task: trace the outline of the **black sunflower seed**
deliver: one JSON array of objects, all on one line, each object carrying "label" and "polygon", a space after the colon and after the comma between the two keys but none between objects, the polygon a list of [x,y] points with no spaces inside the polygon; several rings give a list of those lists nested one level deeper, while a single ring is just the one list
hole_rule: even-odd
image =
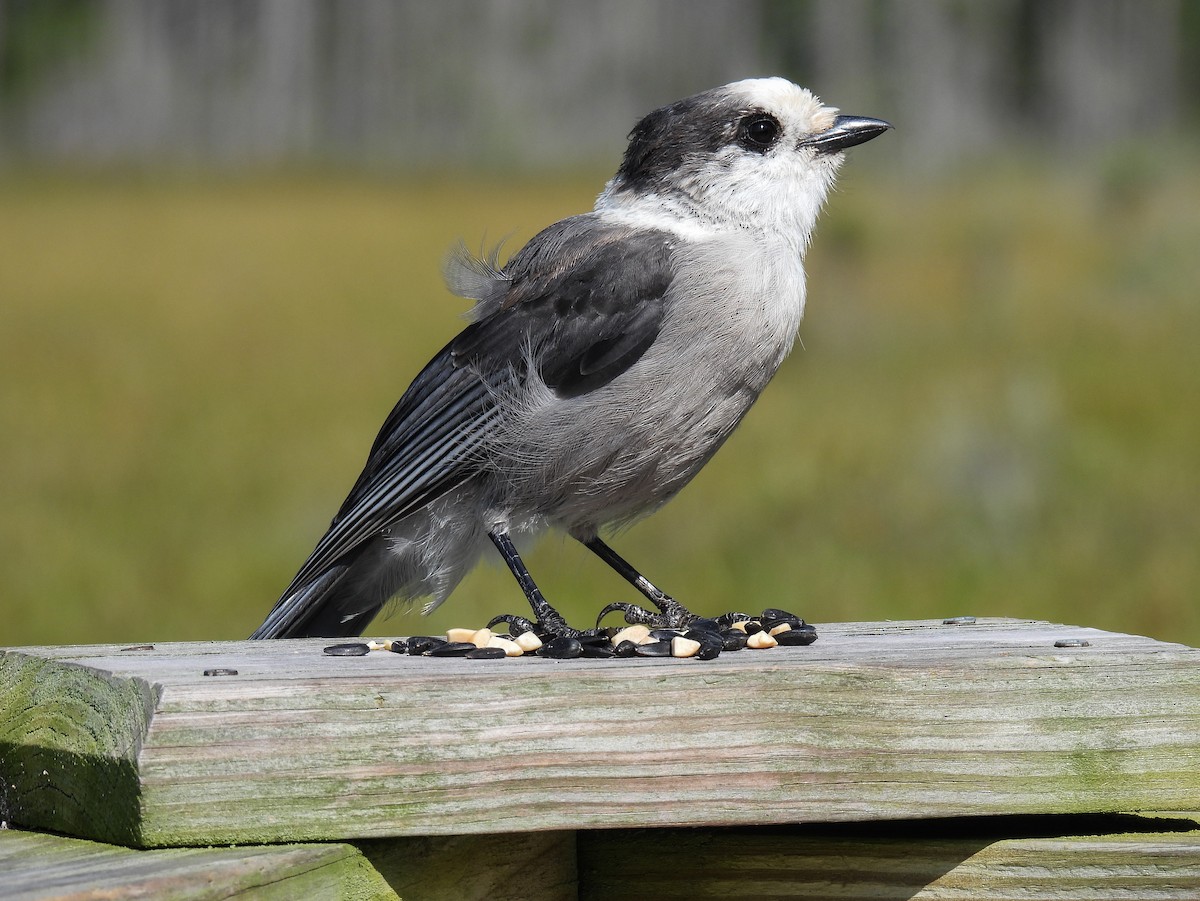
[{"label": "black sunflower seed", "polygon": [[737,651],[745,648],[749,637],[746,633],[739,630],[730,628],[723,631],[721,635],[723,642],[723,650],[728,651]]},{"label": "black sunflower seed", "polygon": [[649,632],[649,637],[658,640],[669,640],[675,637],[679,637],[684,634],[684,630],[669,628],[661,628],[659,629],[654,629]]},{"label": "black sunflower seed", "polygon": [[446,642],[433,648],[426,652],[428,656],[435,657],[464,657],[473,651],[478,649],[472,642]]},{"label": "black sunflower seed", "polygon": [[367,644],[363,643],[345,643],[328,646],[323,649],[323,654],[331,656],[363,656],[369,653],[369,648]]},{"label": "black sunflower seed", "polygon": [[505,649],[498,647],[485,647],[481,648],[476,647],[466,652],[463,656],[469,659],[501,659],[506,657]]},{"label": "black sunflower seed", "polygon": [[778,633],[774,637],[779,645],[788,646],[808,646],[817,640],[817,633],[813,626],[806,624],[805,625]]},{"label": "black sunflower seed", "polygon": [[703,630],[689,630],[684,637],[698,642],[701,646],[696,655],[698,659],[705,660],[714,659],[724,648],[724,639],[720,633]]},{"label": "black sunflower seed", "polygon": [[588,630],[579,634],[576,639],[585,647],[611,647],[611,636],[607,635],[607,630]]},{"label": "black sunflower seed", "polygon": [[545,642],[541,648],[537,650],[537,655],[555,659],[574,659],[583,656],[584,647],[579,639],[568,636],[558,636]]},{"label": "black sunflower seed", "polygon": [[638,656],[651,657],[670,657],[672,649],[670,639],[662,640],[636,645],[636,653]]},{"label": "black sunflower seed", "polygon": [[610,644],[606,646],[584,644],[582,647],[582,656],[586,658],[610,658],[616,656],[615,650]]},{"label": "black sunflower seed", "polygon": [[723,627],[731,626],[733,623],[753,619],[750,615],[739,612],[728,612],[717,617],[716,620],[719,625]]},{"label": "black sunflower seed", "polygon": [[762,611],[761,616],[762,620],[798,620],[801,618],[792,612],[776,608],[767,608]]},{"label": "black sunflower seed", "polygon": [[625,658],[636,656],[638,646],[635,642],[628,640],[622,640],[614,649],[615,656]]},{"label": "black sunflower seed", "polygon": [[407,644],[407,652],[409,655],[418,656],[426,654],[436,648],[449,643],[444,639],[432,636],[413,636],[408,639]]}]

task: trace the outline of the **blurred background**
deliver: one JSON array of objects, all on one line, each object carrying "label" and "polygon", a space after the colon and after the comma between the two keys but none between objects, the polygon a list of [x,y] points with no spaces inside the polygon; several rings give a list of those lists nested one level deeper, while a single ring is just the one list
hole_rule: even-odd
[{"label": "blurred background", "polygon": [[[619,160],[628,128],[648,109],[735,78],[780,73],[848,112],[890,119],[897,130],[851,153],[808,256],[809,305],[798,348],[734,438],[687,490],[657,515],[613,539],[616,547],[659,585],[702,613],[780,605],[818,622],[977,615],[1050,619],[1200,644],[1200,10],[1181,0],[533,0],[0,0],[0,645],[242,638],[257,625],[319,537],[350,486],[385,415],[424,362],[461,327],[466,304],[441,287],[440,262],[452,242],[512,250],[551,221],[587,209]],[[635,596],[585,550],[552,535],[527,558],[547,595],[582,625],[603,603]],[[482,623],[494,612],[525,612],[521,594],[501,567],[482,566],[432,618],[398,614],[372,631],[393,636]]]}]

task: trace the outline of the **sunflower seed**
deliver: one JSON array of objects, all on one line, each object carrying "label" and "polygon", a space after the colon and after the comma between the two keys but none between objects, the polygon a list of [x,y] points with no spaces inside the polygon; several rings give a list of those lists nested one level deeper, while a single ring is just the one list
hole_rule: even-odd
[{"label": "sunflower seed", "polygon": [[778,644],[777,640],[767,632],[763,631],[759,631],[749,635],[747,642],[747,647],[757,649],[764,649],[774,647]]},{"label": "sunflower seed", "polygon": [[526,653],[533,653],[543,646],[541,639],[532,631],[526,631],[516,636],[514,642]]},{"label": "sunflower seed", "polygon": [[515,641],[504,637],[493,635],[487,646],[489,648],[497,648],[503,651],[506,656],[514,657],[523,655],[524,651]]},{"label": "sunflower seed", "polygon": [[677,658],[689,658],[697,655],[702,647],[701,642],[681,636],[676,636],[670,640],[670,644],[671,656]]},{"label": "sunflower seed", "polygon": [[636,645],[648,640],[650,634],[650,630],[647,626],[639,624],[626,627],[617,632],[611,639],[612,644],[615,646],[624,641],[631,641]]},{"label": "sunflower seed", "polygon": [[817,632],[813,626],[806,624],[801,627],[788,630],[773,636],[780,646],[808,646],[817,640]]},{"label": "sunflower seed", "polygon": [[583,656],[583,645],[578,639],[568,636],[560,636],[547,641],[537,652],[538,656],[556,659],[573,659]]},{"label": "sunflower seed", "polygon": [[469,659],[503,659],[507,656],[503,648],[495,647],[476,647],[472,646],[463,656]]},{"label": "sunflower seed", "polygon": [[436,648],[449,643],[444,639],[432,636],[413,636],[408,639],[407,644],[407,651],[409,655],[417,656],[424,655]]},{"label": "sunflower seed", "polygon": [[370,649],[366,643],[356,642],[358,643],[347,643],[328,646],[323,649],[323,654],[331,656],[362,656],[368,654]]},{"label": "sunflower seed", "polygon": [[478,650],[472,642],[447,642],[428,651],[427,655],[433,657],[463,657],[473,651]]},{"label": "sunflower seed", "polygon": [[671,656],[672,650],[672,642],[668,640],[660,640],[658,641],[650,641],[637,645],[636,652],[638,656],[651,657],[667,657]]}]

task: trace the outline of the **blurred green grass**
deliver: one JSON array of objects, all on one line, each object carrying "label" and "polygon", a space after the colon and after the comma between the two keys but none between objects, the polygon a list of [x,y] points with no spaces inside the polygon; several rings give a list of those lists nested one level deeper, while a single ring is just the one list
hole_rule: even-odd
[{"label": "blurred green grass", "polygon": [[[798,349],[735,437],[679,499],[613,541],[649,577],[702,613],[782,605],[817,621],[1001,614],[1080,623],[1200,645],[1200,302],[1200,179],[1194,166],[1148,167],[1120,162],[1067,174],[1008,166],[937,182],[902,183],[850,172],[830,204],[809,257],[809,310]],[[507,236],[510,250],[554,219],[589,207],[603,177],[530,180],[437,177],[407,181],[312,177],[199,180],[28,176],[0,181],[0,500],[1,645],[242,638],[257,624],[318,538],[358,471],[378,425],[421,364],[459,328],[465,305],[440,287],[439,260],[457,237],[485,247]],[[581,624],[602,604],[633,593],[582,548],[550,536],[528,558],[549,597]],[[523,612],[523,601],[505,571],[484,565],[431,618],[399,614],[375,631],[399,635],[481,623],[495,611]]]}]

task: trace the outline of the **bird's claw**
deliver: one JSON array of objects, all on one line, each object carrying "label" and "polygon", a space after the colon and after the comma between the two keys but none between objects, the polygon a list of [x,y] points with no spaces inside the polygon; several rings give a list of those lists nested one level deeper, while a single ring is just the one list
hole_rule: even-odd
[{"label": "bird's claw", "polygon": [[501,614],[494,617],[486,624],[489,629],[498,624],[503,623],[507,625],[514,636],[526,632],[532,632],[543,640],[559,637],[578,638],[581,632],[571,626],[560,616],[552,610],[553,616],[545,616],[537,622],[522,616],[514,614]]},{"label": "bird's claw", "polygon": [[608,603],[599,613],[595,625],[600,629],[600,624],[606,615],[615,611],[621,612],[625,622],[631,625],[641,624],[654,627],[658,627],[663,615],[652,613],[643,607],[632,603],[622,602]]},{"label": "bird's claw", "polygon": [[653,612],[639,605],[625,602],[614,602],[607,605],[601,610],[597,618],[597,628],[606,615],[615,611],[621,612],[626,623],[633,625],[644,625],[655,628],[685,629],[699,617],[673,599],[668,597],[659,603],[660,608],[659,612]]}]

